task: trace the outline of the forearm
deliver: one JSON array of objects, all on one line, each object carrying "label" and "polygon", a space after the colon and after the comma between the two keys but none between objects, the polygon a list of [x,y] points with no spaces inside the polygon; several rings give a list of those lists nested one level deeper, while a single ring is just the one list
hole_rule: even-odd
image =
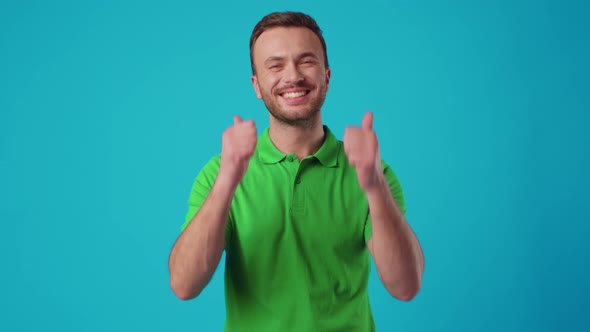
[{"label": "forearm", "polygon": [[370,211],[372,226],[372,236],[368,243],[379,275],[384,285],[392,296],[404,300],[409,300],[415,296],[420,287],[424,263],[421,247],[415,235],[394,200],[384,176],[374,188],[366,192]]},{"label": "forearm", "polygon": [[169,258],[169,268],[171,288],[178,297],[185,300],[196,297],[208,283],[218,265],[225,246],[225,228],[230,206],[235,190],[235,186],[224,182],[218,177],[207,198],[197,213],[176,241]]}]

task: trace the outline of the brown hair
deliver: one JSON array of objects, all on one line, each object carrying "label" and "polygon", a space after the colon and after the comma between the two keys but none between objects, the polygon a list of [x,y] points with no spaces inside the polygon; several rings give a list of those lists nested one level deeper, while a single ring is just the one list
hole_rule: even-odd
[{"label": "brown hair", "polygon": [[287,11],[285,12],[276,12],[269,14],[264,17],[257,23],[252,32],[249,45],[250,47],[250,56],[252,71],[255,75],[255,68],[253,58],[253,46],[260,35],[267,30],[276,27],[304,27],[310,29],[319,39],[323,48],[325,65],[329,69],[326,45],[321,30],[315,20],[309,15],[299,12],[293,12]]}]

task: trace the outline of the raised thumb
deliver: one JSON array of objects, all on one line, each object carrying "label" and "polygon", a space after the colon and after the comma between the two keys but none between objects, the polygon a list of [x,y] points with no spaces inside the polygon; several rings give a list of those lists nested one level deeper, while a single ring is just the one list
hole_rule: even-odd
[{"label": "raised thumb", "polygon": [[373,113],[371,112],[366,112],[363,118],[361,127],[364,129],[368,130],[372,130],[373,122]]}]

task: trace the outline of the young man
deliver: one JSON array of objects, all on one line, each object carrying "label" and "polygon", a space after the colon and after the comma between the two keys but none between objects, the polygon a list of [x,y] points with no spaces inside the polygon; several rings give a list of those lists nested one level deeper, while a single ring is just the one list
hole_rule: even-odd
[{"label": "young man", "polygon": [[254,122],[234,115],[234,124],[223,133],[221,155],[211,159],[195,180],[189,200],[189,209],[183,229],[172,250],[169,262],[171,288],[180,299],[195,298],[209,281],[220,260],[222,253],[226,249],[225,292],[227,298],[225,331],[375,331],[367,290],[370,265],[369,254],[373,257],[381,281],[392,296],[405,301],[412,299],[420,288],[423,266],[422,252],[418,241],[404,217],[405,210],[402,190],[392,170],[380,159],[378,142],[372,127],[373,117],[371,113],[364,114],[361,127],[347,127],[341,143],[322,122],[321,109],[331,79],[325,43],[319,28],[312,18],[302,13],[284,12],[267,15],[255,27],[250,40],[250,54],[253,73],[251,80],[257,97],[262,99],[269,111],[270,125],[258,138]]}]

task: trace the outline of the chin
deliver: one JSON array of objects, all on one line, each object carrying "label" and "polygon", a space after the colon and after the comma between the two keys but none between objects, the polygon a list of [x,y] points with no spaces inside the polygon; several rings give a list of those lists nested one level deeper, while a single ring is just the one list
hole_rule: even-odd
[{"label": "chin", "polygon": [[319,114],[319,110],[315,111],[311,110],[298,111],[286,110],[282,109],[277,115],[275,112],[271,112],[274,118],[279,121],[291,125],[305,125],[313,123]]}]

